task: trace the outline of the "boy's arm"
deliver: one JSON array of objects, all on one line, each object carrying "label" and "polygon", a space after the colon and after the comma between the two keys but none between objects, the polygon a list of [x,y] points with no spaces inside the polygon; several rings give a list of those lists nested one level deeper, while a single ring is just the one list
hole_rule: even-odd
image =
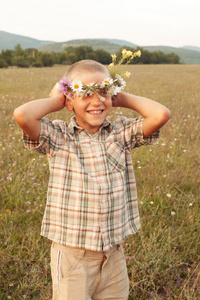
[{"label": "boy's arm", "polygon": [[122,92],[118,94],[117,95],[113,101],[113,106],[116,107],[123,107],[135,110],[136,111],[141,114],[144,118],[143,125],[143,133],[144,137],[148,137],[154,133],[159,129],[169,120],[170,116],[170,111],[164,106],[157,102],[144,97],[137,96],[123,92]]},{"label": "boy's arm", "polygon": [[64,108],[65,106],[65,98],[64,96],[60,94],[56,87],[54,87],[50,94],[50,98],[42,99],[37,100],[29,102],[19,107],[14,110],[14,117],[16,121],[18,124],[28,136],[34,140],[39,141],[39,137],[41,128],[40,119],[44,117],[46,115],[53,112],[58,111]]}]

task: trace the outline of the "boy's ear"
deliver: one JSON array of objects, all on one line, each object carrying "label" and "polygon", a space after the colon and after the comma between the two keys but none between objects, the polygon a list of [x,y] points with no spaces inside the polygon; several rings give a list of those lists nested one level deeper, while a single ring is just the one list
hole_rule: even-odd
[{"label": "boy's ear", "polygon": [[67,94],[66,96],[66,100],[65,103],[66,107],[69,111],[73,111],[73,101],[74,97],[72,93],[72,96],[71,94]]}]

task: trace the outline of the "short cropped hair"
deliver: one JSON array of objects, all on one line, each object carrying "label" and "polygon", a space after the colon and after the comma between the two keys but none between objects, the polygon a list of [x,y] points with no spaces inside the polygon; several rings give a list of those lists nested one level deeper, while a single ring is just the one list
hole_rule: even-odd
[{"label": "short cropped hair", "polygon": [[65,74],[66,77],[70,79],[74,79],[73,77],[80,73],[84,72],[101,72],[106,74],[106,75],[110,77],[110,74],[108,69],[102,64],[96,61],[92,60],[83,60],[79,61],[70,66],[66,73]]}]

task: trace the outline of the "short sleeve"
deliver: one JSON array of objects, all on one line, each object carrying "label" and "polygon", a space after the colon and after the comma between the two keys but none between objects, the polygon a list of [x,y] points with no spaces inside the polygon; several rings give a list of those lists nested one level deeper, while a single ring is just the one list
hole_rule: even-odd
[{"label": "short sleeve", "polygon": [[48,154],[51,156],[53,156],[55,152],[59,151],[59,150],[63,144],[64,140],[64,138],[62,130],[60,125],[58,121],[51,121],[43,117],[40,121],[41,125],[41,129],[39,138],[39,142],[36,141],[32,139],[27,135],[23,132],[23,138],[25,147],[29,150],[31,150],[44,154]]},{"label": "short sleeve", "polygon": [[159,137],[159,130],[150,136],[144,138],[143,133],[143,122],[144,118],[142,117],[138,117],[132,119],[122,118],[122,120],[124,128],[124,133],[125,143],[127,150],[132,150],[137,147],[139,147],[143,145],[145,146],[147,145],[151,145],[156,144]]}]

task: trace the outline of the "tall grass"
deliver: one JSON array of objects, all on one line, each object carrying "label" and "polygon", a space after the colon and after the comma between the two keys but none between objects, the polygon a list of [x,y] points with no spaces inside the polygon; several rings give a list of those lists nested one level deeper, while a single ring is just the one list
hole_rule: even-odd
[{"label": "tall grass", "polygon": [[[128,67],[133,76],[128,80],[127,92],[149,97],[167,106],[172,111],[172,119],[162,128],[159,144],[155,146],[143,147],[135,150],[132,156],[136,175],[142,228],[139,232],[132,236],[128,237],[124,244],[124,248],[130,281],[130,299],[200,299],[200,203],[200,174],[199,170],[200,160],[200,65],[161,65],[147,66],[137,65]],[[21,131],[14,121],[12,115],[14,108],[25,102],[38,98],[47,97],[54,84],[65,72],[65,66],[39,69],[6,69],[0,70],[0,169],[0,237],[0,274],[1,278],[0,287],[0,299],[51,299],[51,280],[49,262],[50,241],[40,236],[40,227],[45,205],[48,179],[48,165],[45,157],[32,153],[23,147]],[[110,117],[111,121],[122,115],[129,117],[136,116],[135,112],[120,108],[116,108],[111,111]],[[68,123],[71,116],[65,110],[48,116],[52,119],[57,118],[65,119]]]}]

